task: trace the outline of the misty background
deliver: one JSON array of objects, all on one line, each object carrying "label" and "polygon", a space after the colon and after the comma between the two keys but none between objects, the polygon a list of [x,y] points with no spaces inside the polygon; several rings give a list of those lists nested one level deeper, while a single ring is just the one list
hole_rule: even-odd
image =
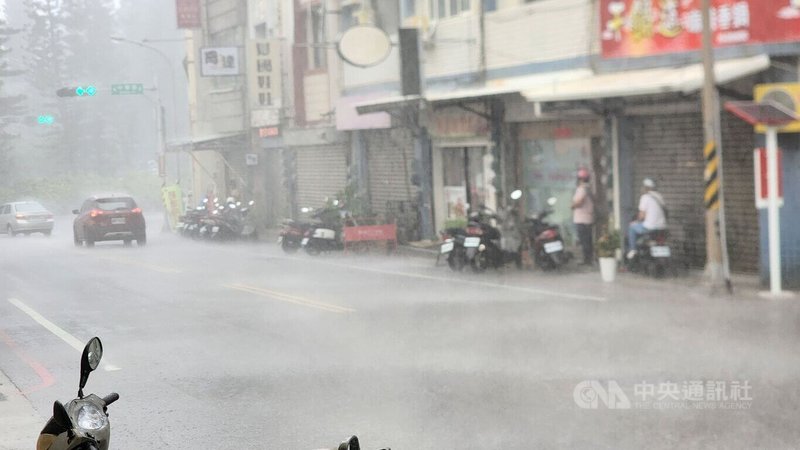
[{"label": "misty background", "polygon": [[[117,1],[111,0],[0,0],[0,201],[12,201],[24,198],[37,199],[56,212],[66,212],[77,206],[84,197],[97,192],[124,191],[138,197],[141,203],[157,205],[161,180],[157,176],[159,144],[156,115],[156,85],[166,112],[166,141],[171,142],[188,140],[189,125],[183,32],[177,29],[174,4],[156,0]],[[56,97],[59,88],[94,85],[98,91],[94,97]],[[145,95],[110,95],[111,84],[140,83],[145,86]],[[43,115],[54,117],[53,124],[40,124],[38,118]],[[127,42],[114,41],[113,37],[141,43],[158,51]]]}]

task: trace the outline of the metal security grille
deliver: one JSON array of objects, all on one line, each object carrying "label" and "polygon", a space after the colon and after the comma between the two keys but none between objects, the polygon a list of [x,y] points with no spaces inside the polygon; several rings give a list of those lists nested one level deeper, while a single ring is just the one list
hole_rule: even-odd
[{"label": "metal security grille", "polygon": [[[699,113],[676,114],[635,117],[634,142],[635,150],[634,163],[635,185],[638,190],[643,178],[652,176],[658,183],[658,190],[664,196],[669,212],[669,227],[672,241],[676,244],[676,254],[693,267],[702,267],[705,263],[705,221],[704,217],[706,193],[704,175],[705,166],[702,118]],[[752,128],[740,124],[725,114],[722,123],[726,214],[731,270],[738,272],[755,272],[758,268],[757,214],[753,204]]]},{"label": "metal security grille", "polygon": [[390,130],[374,130],[365,132],[364,135],[367,151],[369,186],[372,210],[376,213],[386,213],[387,201],[416,201],[417,187],[410,184],[410,180],[413,172],[414,150],[413,135],[406,129],[392,129]]},{"label": "metal security grille", "polygon": [[325,204],[325,198],[334,198],[339,192],[344,190],[347,180],[347,149],[342,146],[307,146],[303,147],[294,147],[296,154],[297,176],[297,196],[298,208],[307,207],[319,207]]}]

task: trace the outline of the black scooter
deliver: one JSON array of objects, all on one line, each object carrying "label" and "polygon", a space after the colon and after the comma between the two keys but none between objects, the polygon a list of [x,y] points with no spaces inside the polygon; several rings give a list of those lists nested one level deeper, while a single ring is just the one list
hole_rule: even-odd
[{"label": "black scooter", "polygon": [[673,263],[671,248],[668,241],[669,234],[667,230],[652,230],[638,237],[636,244],[636,253],[634,257],[626,260],[627,269],[631,272],[637,272],[656,277],[662,277],[670,273],[674,276],[677,276],[677,269]]},{"label": "black scooter", "polygon": [[86,345],[81,356],[81,371],[79,385],[78,397],[70,401],[65,405],[56,400],[53,407],[53,415],[38,436],[36,450],[108,450],[110,441],[110,424],[108,418],[107,407],[120,398],[118,394],[112,393],[102,398],[92,394],[84,396],[83,391],[90,373],[98,367],[103,353],[102,343],[99,338],[93,337]]},{"label": "black scooter", "polygon": [[556,202],[556,198],[552,197],[547,200],[548,206],[543,210],[525,220],[523,227],[529,250],[535,264],[543,270],[554,270],[566,265],[571,258],[571,253],[567,252],[565,248],[559,227],[545,221],[546,217],[553,213],[552,207]]}]

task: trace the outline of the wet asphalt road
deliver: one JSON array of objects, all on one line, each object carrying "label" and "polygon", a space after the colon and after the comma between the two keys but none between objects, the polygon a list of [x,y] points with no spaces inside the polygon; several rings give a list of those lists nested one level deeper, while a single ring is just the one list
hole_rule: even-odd
[{"label": "wet asphalt road", "polygon": [[[69,400],[77,391],[79,352],[41,323],[43,318],[83,343],[95,334],[103,339],[106,365],[91,376],[86,390],[102,395],[117,390],[122,399],[111,407],[112,448],[237,449],[245,448],[308,449],[334,446],[349,434],[359,434],[364,448],[422,449],[477,448],[790,448],[800,445],[800,359],[797,348],[800,331],[800,301],[769,302],[755,299],[710,299],[680,280],[655,283],[634,278],[603,286],[597,273],[568,273],[551,276],[538,273],[453,274],[425,259],[360,255],[286,256],[274,245],[209,245],[151,231],[147,248],[126,248],[117,243],[98,244],[94,249],[73,248],[68,222],[61,222],[52,237],[0,238],[0,367],[26,395],[43,418],[49,415],[53,399]],[[585,380],[615,381],[632,403],[636,398],[633,386],[695,380],[749,383],[751,402],[708,409],[632,405],[631,409],[582,409],[573,398],[576,385]]]}]

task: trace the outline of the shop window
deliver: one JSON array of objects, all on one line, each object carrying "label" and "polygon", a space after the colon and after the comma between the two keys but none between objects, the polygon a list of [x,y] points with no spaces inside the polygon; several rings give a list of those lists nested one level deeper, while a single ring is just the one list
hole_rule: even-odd
[{"label": "shop window", "polygon": [[442,148],[442,174],[445,208],[445,227],[464,225],[470,208],[476,208],[481,204],[495,210],[495,189],[492,183],[495,175],[492,169],[493,156],[485,147],[469,147],[465,148]]},{"label": "shop window", "polygon": [[569,207],[576,185],[576,174],[579,167],[592,167],[590,139],[576,138],[567,139],[539,139],[522,141],[523,149],[523,170],[526,193],[526,211],[530,214],[538,212],[546,208],[548,198],[554,197],[558,200],[552,215],[547,218],[550,222],[561,225],[563,232],[568,243],[572,243],[573,230],[571,212]]}]

